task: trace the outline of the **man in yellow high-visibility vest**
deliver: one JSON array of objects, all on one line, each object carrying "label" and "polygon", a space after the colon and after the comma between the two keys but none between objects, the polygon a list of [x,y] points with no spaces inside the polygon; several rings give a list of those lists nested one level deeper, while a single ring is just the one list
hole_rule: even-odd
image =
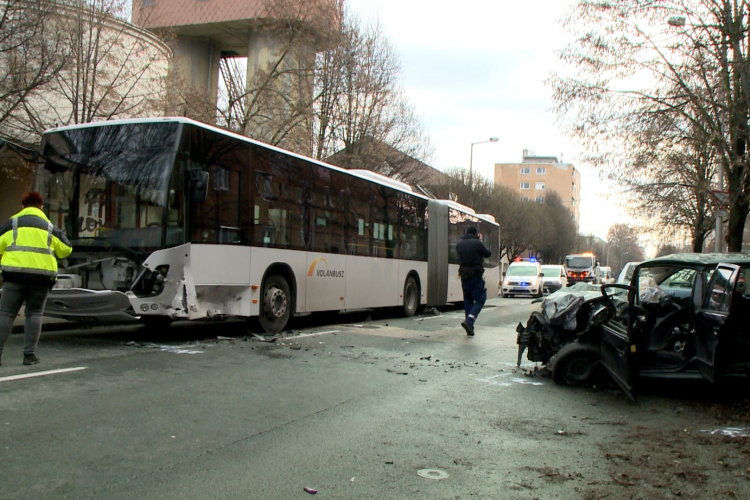
[{"label": "man in yellow high-visibility vest", "polygon": [[0,228],[0,268],[2,272],[3,282],[2,294],[0,298],[0,357],[4,346],[11,333],[14,321],[21,307],[25,303],[25,322],[23,356],[23,365],[32,365],[41,362],[35,353],[42,326],[42,316],[48,294],[57,279],[57,259],[66,258],[72,251],[71,244],[61,230],[53,226],[43,211],[43,198],[39,193],[31,192],[23,195],[21,202],[23,209]]}]

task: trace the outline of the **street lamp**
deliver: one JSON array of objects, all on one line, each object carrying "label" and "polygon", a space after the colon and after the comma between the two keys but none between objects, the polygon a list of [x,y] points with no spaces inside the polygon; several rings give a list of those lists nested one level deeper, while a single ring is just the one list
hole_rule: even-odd
[{"label": "street lamp", "polygon": [[487,140],[475,142],[472,142],[471,145],[470,163],[469,174],[470,184],[473,177],[472,175],[473,167],[473,149],[474,145],[493,142],[498,142],[499,139],[496,137],[492,137]]}]

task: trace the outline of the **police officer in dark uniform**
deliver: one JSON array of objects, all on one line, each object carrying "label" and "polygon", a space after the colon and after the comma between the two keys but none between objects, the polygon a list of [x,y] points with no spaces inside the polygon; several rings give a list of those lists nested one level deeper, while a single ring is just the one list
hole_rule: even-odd
[{"label": "police officer in dark uniform", "polygon": [[461,279],[464,298],[465,319],[461,324],[469,336],[474,336],[474,323],[486,300],[486,288],[483,276],[484,270],[483,259],[491,256],[490,250],[483,244],[478,235],[476,227],[471,226],[466,229],[465,235],[461,236],[456,246],[460,264],[459,272]]}]

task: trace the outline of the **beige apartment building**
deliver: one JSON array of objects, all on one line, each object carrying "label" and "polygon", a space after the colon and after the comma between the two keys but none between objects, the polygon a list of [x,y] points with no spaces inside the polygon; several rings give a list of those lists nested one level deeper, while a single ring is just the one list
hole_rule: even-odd
[{"label": "beige apartment building", "polygon": [[565,205],[571,207],[577,226],[580,219],[580,173],[573,164],[559,162],[558,158],[553,156],[535,156],[533,152],[528,150],[523,150],[523,158],[521,163],[496,163],[495,168],[494,182],[515,189],[526,199],[543,203],[547,194],[551,191],[557,192]]}]

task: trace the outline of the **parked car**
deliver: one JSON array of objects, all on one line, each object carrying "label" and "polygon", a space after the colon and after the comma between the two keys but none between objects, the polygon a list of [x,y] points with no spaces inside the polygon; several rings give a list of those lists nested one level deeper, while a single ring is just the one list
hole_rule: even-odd
[{"label": "parked car", "polygon": [[617,278],[616,283],[625,284],[629,284],[632,278],[635,269],[640,262],[627,262],[624,266]]},{"label": "parked car", "polygon": [[521,260],[512,262],[504,274],[501,290],[501,297],[511,297],[518,294],[529,294],[533,296],[539,297],[543,296],[542,280],[541,276],[542,272],[539,262],[532,260]]},{"label": "parked car", "polygon": [[748,377],[750,373],[750,290],[745,286],[750,274],[750,254],[675,254],[646,261],[636,266],[630,284],[604,284],[599,290],[570,288],[570,293],[557,293],[543,301],[542,311],[532,313],[526,327],[518,324],[519,364],[524,351],[528,349],[528,360],[546,363],[555,382],[562,384],[581,385],[592,383],[600,368],[635,401],[635,390],[640,381],[653,378],[705,379],[711,382],[731,377]]},{"label": "parked car", "polygon": [[567,275],[564,266],[560,265],[541,265],[543,291],[547,293],[553,293],[567,286]]}]

